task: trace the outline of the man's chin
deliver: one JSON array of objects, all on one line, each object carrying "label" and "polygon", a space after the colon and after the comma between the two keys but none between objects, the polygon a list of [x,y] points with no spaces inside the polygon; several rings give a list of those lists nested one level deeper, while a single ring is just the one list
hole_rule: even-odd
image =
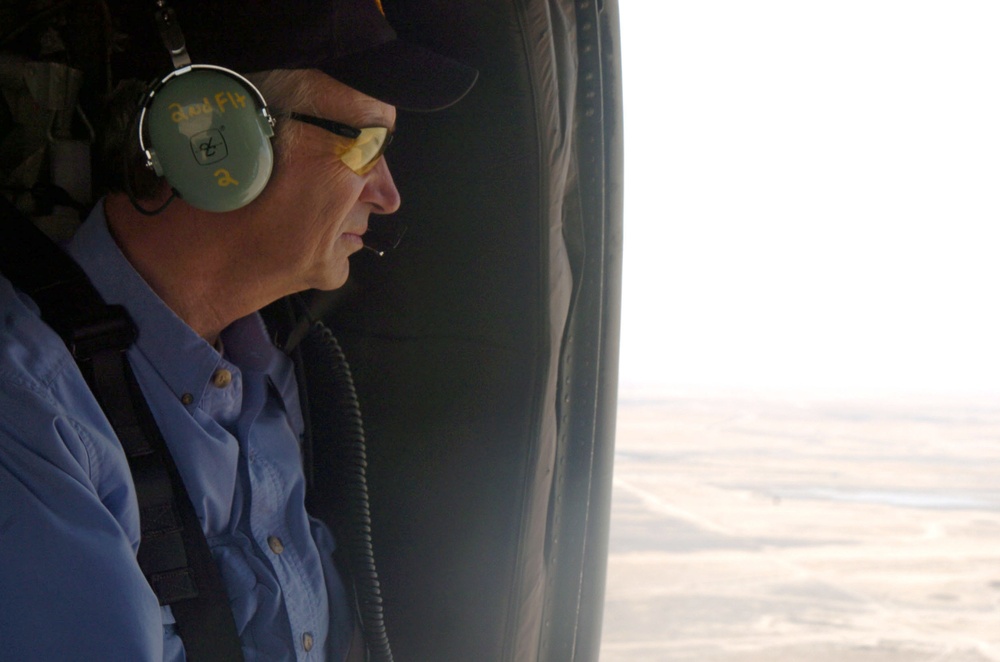
[{"label": "man's chin", "polygon": [[346,262],[342,268],[328,271],[319,281],[313,285],[313,288],[321,291],[331,291],[339,289],[347,282],[349,275],[349,266]]}]

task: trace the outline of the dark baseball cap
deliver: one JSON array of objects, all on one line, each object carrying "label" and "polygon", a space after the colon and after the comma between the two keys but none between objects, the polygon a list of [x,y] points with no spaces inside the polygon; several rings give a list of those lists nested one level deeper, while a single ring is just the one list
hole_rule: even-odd
[{"label": "dark baseball cap", "polygon": [[[429,111],[447,107],[462,98],[473,85],[479,73],[473,68],[412,43],[401,41],[385,17],[380,0],[171,0],[169,4],[185,37],[187,49],[193,63],[223,66],[243,74],[278,69],[317,69],[370,96],[402,109]],[[112,0],[108,3],[116,30],[123,35],[111,64],[116,78],[154,79],[172,70],[170,54],[164,46],[153,17],[154,1]]]}]

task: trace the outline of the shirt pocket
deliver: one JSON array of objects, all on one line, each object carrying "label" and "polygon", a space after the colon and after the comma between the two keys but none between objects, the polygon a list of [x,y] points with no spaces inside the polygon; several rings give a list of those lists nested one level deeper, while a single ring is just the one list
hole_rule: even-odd
[{"label": "shirt pocket", "polygon": [[246,661],[272,659],[270,652],[277,645],[288,646],[280,640],[290,641],[291,637],[288,631],[288,620],[284,607],[279,586],[268,563],[256,553],[252,541],[241,535],[213,537],[209,542],[213,557],[219,570],[227,592]]}]

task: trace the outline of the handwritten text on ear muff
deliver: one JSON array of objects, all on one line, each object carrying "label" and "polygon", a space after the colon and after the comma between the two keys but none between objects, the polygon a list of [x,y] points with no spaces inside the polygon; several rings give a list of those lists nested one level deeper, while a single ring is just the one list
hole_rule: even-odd
[{"label": "handwritten text on ear muff", "polygon": [[220,187],[235,186],[239,186],[239,182],[232,177],[228,170],[220,168],[214,172],[214,175],[217,179],[217,183]]},{"label": "handwritten text on ear muff", "polygon": [[203,97],[203,102],[184,105],[175,102],[168,105],[171,119],[176,123],[180,123],[202,115],[211,114],[217,110],[221,113],[225,113],[228,105],[233,107],[230,109],[240,109],[246,107],[247,97],[237,92],[222,91],[215,94],[213,98],[214,105],[208,96]]},{"label": "handwritten text on ear muff", "polygon": [[212,65],[194,65],[170,73],[150,88],[140,111],[138,134],[140,147],[154,171],[165,179],[178,196],[195,208],[213,212],[227,212],[246,206],[259,195],[269,180],[273,164],[272,138],[273,123],[264,98],[251,82],[233,71]]}]

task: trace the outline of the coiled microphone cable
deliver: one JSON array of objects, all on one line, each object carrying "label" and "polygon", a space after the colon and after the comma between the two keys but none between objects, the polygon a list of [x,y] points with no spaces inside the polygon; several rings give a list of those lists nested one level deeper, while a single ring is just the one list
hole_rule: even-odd
[{"label": "coiled microphone cable", "polygon": [[300,396],[303,385],[307,392],[303,401],[310,402],[307,427],[311,430],[311,458],[307,456],[307,478],[311,483],[307,498],[308,511],[331,526],[337,541],[337,563],[346,565],[354,580],[356,605],[372,662],[394,662],[384,621],[383,601],[374,556],[371,515],[366,474],[367,456],[363,422],[350,368],[336,338],[322,321],[312,321],[308,332],[295,349],[297,369],[300,375]]}]

